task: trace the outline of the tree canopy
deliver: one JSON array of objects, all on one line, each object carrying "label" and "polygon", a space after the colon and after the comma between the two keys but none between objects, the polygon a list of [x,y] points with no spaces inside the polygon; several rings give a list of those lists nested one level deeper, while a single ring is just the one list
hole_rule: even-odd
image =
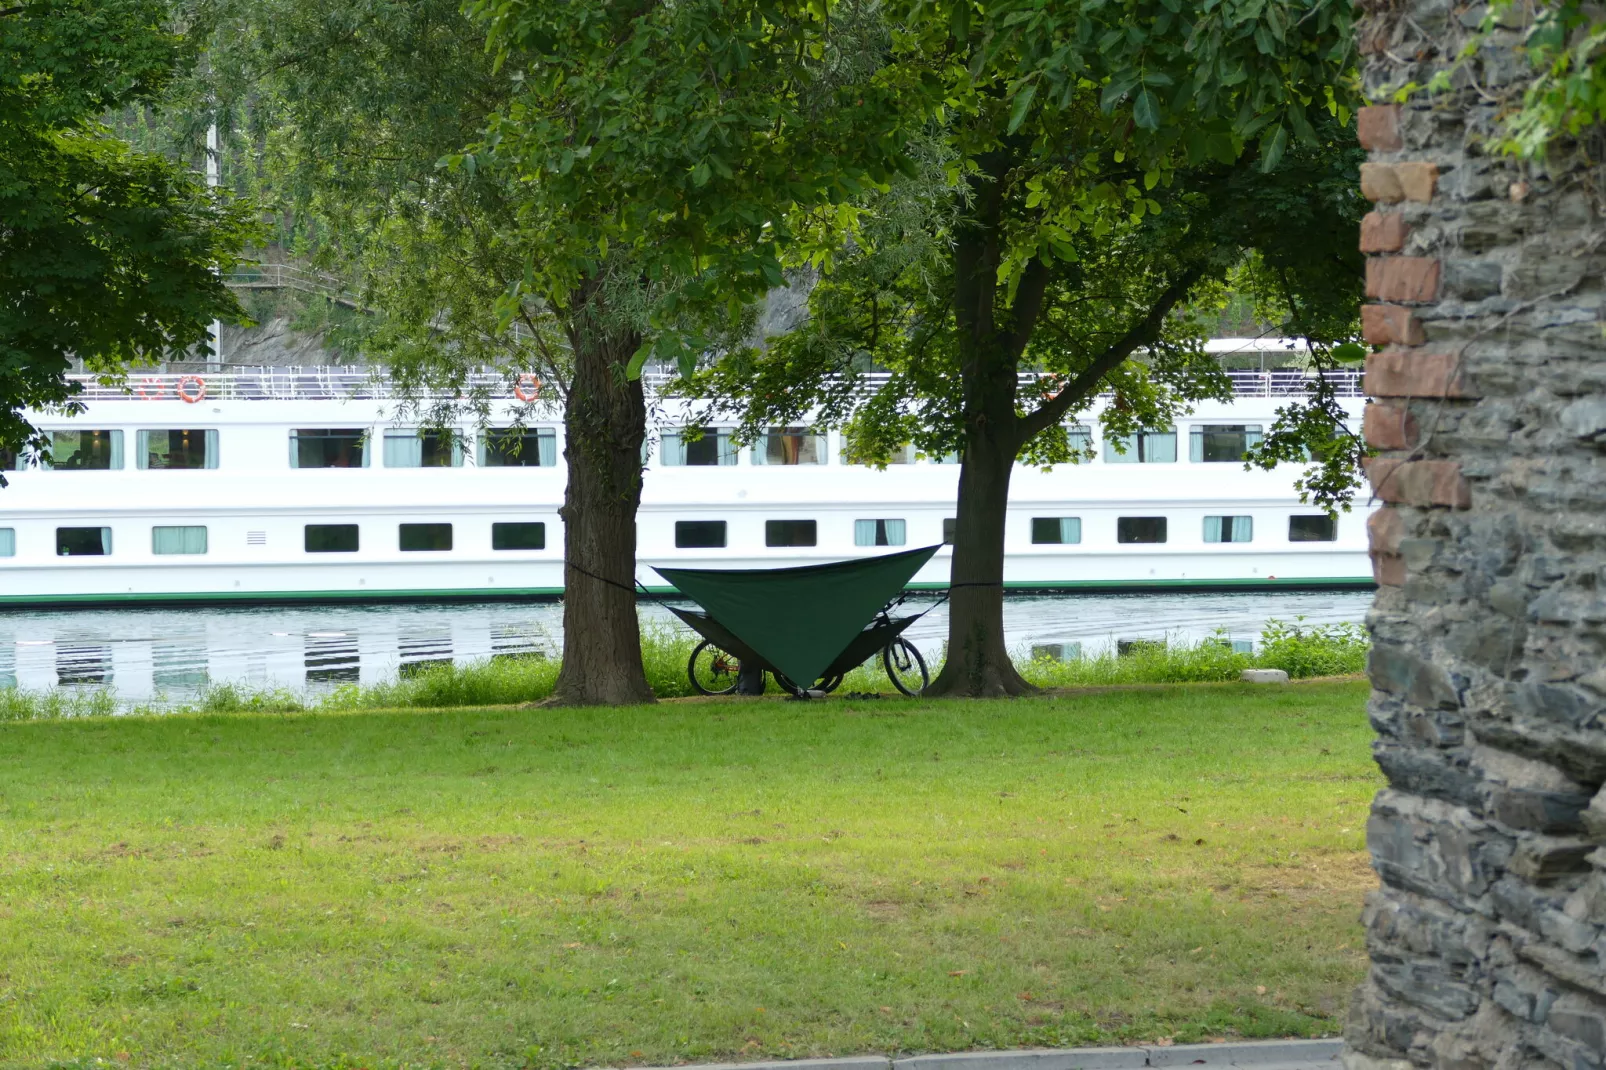
[{"label": "tree canopy", "polygon": [[[812,324],[756,354],[737,353],[693,381],[693,391],[713,399],[743,399],[747,433],[820,407],[826,421],[847,424],[856,452],[873,461],[912,440],[929,453],[962,452],[948,663],[934,688],[975,694],[1022,691],[1002,642],[1003,533],[1010,472],[1018,457],[1048,463],[1074,459],[1063,421],[1104,389],[1117,396],[1105,413],[1106,431],[1122,434],[1165,419],[1193,399],[1227,395],[1227,382],[1185,309],[1232,279],[1328,355],[1353,334],[1362,278],[1353,236],[1361,205],[1352,188],[1359,160],[1350,126],[1350,6],[1329,0],[1184,4],[1179,0],[1061,3],[1044,0],[888,5],[892,46],[879,73],[907,68],[941,82],[940,103],[907,147],[916,175],[886,184],[862,204],[837,248],[821,244],[811,264],[824,273],[811,298]],[[1359,444],[1342,433],[1334,406],[1317,396],[1285,413],[1262,459],[1269,463],[1312,445],[1342,457],[1313,486],[1342,496]],[[871,365],[891,374],[868,394],[857,379]],[[1021,372],[1037,373],[1023,390]]]},{"label": "tree canopy", "polygon": [[213,197],[198,177],[170,158],[136,151],[110,133],[102,121],[113,110],[156,99],[195,57],[195,41],[171,28],[171,12],[164,0],[27,0],[0,11],[0,452],[45,448],[46,442],[22,416],[24,410],[71,406],[76,389],[65,377],[75,357],[92,370],[115,374],[131,364],[176,357],[206,338],[211,320],[239,318],[240,308],[219,277],[253,231],[245,207]]}]

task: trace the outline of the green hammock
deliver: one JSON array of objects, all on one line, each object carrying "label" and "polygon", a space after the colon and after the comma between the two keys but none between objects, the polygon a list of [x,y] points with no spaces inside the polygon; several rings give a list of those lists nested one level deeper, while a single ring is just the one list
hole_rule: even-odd
[{"label": "green hammock", "polygon": [[775,668],[803,687],[810,686],[941,547],[935,545],[901,552],[820,565],[774,569],[720,570],[655,567],[656,571],[687,597],[703,606],[708,615]]}]

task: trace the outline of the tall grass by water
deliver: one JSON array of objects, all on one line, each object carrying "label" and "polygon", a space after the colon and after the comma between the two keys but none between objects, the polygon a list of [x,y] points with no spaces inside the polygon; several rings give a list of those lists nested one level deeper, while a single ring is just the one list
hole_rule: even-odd
[{"label": "tall grass by water", "polygon": [[[428,664],[406,671],[390,681],[374,685],[346,684],[322,695],[281,689],[254,689],[231,683],[213,684],[188,701],[129,704],[118,700],[110,689],[0,690],[0,722],[146,713],[260,713],[405,708],[453,708],[510,705],[541,701],[552,693],[561,662],[534,654],[456,663]],[[1253,653],[1237,650],[1222,636],[1193,642],[1155,641],[1137,644],[1123,654],[1112,647],[1063,659],[1017,651],[1016,662],[1027,681],[1044,688],[1234,681],[1245,668],[1279,668],[1294,678],[1348,675],[1363,672],[1368,646],[1364,631],[1355,624],[1315,625],[1274,620],[1267,623]],[[666,627],[647,627],[642,634],[643,659],[649,685],[661,699],[693,696],[685,668],[698,637]],[[896,694],[876,657],[846,676],[838,694]],[[933,677],[941,667],[940,659],[930,666]]]}]

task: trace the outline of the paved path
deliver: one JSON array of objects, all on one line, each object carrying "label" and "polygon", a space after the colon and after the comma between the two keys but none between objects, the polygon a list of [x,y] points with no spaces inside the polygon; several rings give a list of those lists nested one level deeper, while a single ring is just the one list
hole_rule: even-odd
[{"label": "paved path", "polygon": [[1197,1066],[1209,1068],[1243,1068],[1247,1070],[1342,1070],[1339,1055],[1343,1042],[1336,1039],[1224,1043],[1220,1044],[965,1052],[892,1058],[877,1056],[762,1062],[681,1067],[674,1070],[1135,1070]]}]

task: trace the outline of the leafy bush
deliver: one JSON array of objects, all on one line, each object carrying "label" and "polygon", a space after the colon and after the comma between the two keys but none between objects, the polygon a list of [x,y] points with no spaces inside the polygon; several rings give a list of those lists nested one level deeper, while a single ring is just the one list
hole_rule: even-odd
[{"label": "leafy bush", "polygon": [[1293,678],[1355,674],[1364,672],[1369,644],[1364,628],[1360,624],[1348,623],[1306,626],[1300,617],[1293,624],[1271,619],[1262,631],[1256,666],[1283,669]]}]

